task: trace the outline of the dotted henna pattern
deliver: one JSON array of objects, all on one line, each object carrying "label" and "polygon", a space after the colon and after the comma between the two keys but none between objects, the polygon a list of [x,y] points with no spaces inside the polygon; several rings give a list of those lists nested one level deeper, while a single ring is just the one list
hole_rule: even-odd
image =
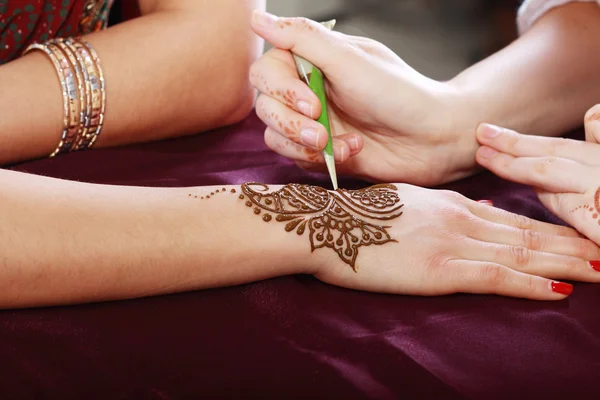
[{"label": "dotted henna pattern", "polygon": [[376,185],[362,190],[350,191],[340,189],[335,192],[330,192],[320,187],[297,184],[291,184],[271,193],[267,185],[252,182],[243,184],[241,188],[246,198],[245,205],[253,208],[255,214],[259,215],[263,211],[262,221],[270,222],[274,213],[276,221],[285,223],[285,231],[290,232],[294,231],[301,236],[307,229],[312,251],[322,248],[332,248],[342,260],[356,271],[356,261],[360,246],[381,245],[390,242],[397,242],[387,233],[388,226],[382,226],[368,222],[364,219],[383,221],[395,219],[402,215],[400,200],[394,185],[386,184]]},{"label": "dotted henna pattern", "polygon": [[597,220],[597,221],[600,226],[600,218],[599,220],[600,212],[600,186],[595,193],[594,198],[594,204],[592,205],[585,205],[579,206],[572,210],[570,211],[572,212],[579,211],[577,210],[583,209],[589,212],[592,219]]}]

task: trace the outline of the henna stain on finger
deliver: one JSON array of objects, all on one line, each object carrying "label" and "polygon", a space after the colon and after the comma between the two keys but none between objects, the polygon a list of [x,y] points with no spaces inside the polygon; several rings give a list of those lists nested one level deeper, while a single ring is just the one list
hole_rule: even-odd
[{"label": "henna stain on finger", "polygon": [[287,89],[283,94],[283,100],[286,106],[290,108],[294,108],[294,107],[297,102],[297,98],[296,91],[291,90]]},{"label": "henna stain on finger", "polygon": [[366,220],[385,221],[395,219],[402,215],[400,200],[395,185],[376,185],[362,190],[350,191],[342,189],[332,192],[320,187],[297,184],[289,184],[274,192],[269,192],[269,186],[258,183],[247,183],[242,185],[242,191],[248,198],[246,206],[265,211],[263,221],[268,222],[272,220],[271,213],[275,214],[276,221],[286,223],[284,231],[291,232],[295,231],[301,237],[307,229],[311,252],[323,248],[329,248],[335,251],[343,262],[351,266],[357,272],[356,260],[360,246],[379,245],[397,241],[390,236],[387,229],[391,227],[369,222]]}]

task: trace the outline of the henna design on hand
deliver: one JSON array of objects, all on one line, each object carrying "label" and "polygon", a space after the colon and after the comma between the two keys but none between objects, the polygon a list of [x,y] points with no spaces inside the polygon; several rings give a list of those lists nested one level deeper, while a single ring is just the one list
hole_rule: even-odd
[{"label": "henna design on hand", "polygon": [[391,237],[387,231],[390,226],[383,226],[368,222],[364,219],[383,221],[392,220],[402,215],[400,200],[394,185],[386,184],[376,185],[362,190],[350,191],[340,189],[335,192],[330,192],[320,187],[297,184],[291,184],[271,193],[267,185],[251,182],[242,185],[240,199],[247,198],[245,205],[253,210],[256,215],[263,213],[262,219],[266,222],[271,221],[274,213],[276,222],[286,222],[285,229],[289,233],[295,230],[298,235],[303,235],[307,228],[312,252],[321,248],[330,248],[336,252],[342,261],[349,265],[356,271],[356,260],[359,248],[363,246],[378,245],[397,241]]},{"label": "henna design on hand", "polygon": [[600,188],[599,186],[595,193],[594,198],[594,203],[591,205],[585,205],[579,206],[572,210],[570,212],[574,212],[580,209],[583,209],[590,212],[592,219],[597,220],[597,221],[600,226],[600,218],[599,220],[600,212]]}]

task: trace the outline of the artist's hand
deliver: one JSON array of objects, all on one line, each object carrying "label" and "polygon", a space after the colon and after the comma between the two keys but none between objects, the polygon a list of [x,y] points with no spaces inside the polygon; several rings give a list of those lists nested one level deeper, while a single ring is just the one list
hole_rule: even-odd
[{"label": "artist's hand", "polygon": [[389,226],[386,231],[398,242],[360,247],[355,272],[346,264],[342,263],[334,252],[317,250],[313,257],[323,257],[315,275],[325,282],[354,289],[387,293],[415,295],[438,295],[458,293],[494,294],[541,300],[560,300],[570,293],[572,286],[554,279],[593,282],[600,282],[600,272],[594,270],[588,261],[600,259],[599,248],[592,242],[579,236],[575,230],[536,221],[470,200],[454,192],[432,190],[410,185],[397,185],[400,198],[403,204],[404,215],[382,223]]},{"label": "artist's hand", "polygon": [[308,86],[299,79],[290,50],[312,62],[323,71],[327,79],[327,96],[338,171],[373,181],[401,181],[427,186],[457,179],[469,173],[475,164],[474,155],[477,145],[472,135],[459,134],[453,121],[455,116],[450,105],[454,104],[455,93],[448,85],[426,78],[410,67],[393,52],[382,44],[366,38],[349,36],[328,30],[316,22],[299,18],[279,18],[255,11],[252,24],[254,31],[275,46],[252,66],[250,76],[251,82],[261,93],[256,106],[257,114],[268,126],[265,135],[266,144],[276,152],[297,161],[300,166],[310,169],[324,169],[321,151],[327,143],[327,133],[324,127],[315,121],[321,113],[320,102]]},{"label": "artist's hand", "polygon": [[600,143],[600,105],[589,110],[585,118],[586,142],[557,138],[549,138],[524,135],[508,130],[488,125],[481,125],[478,130],[477,137],[482,146],[477,153],[477,162],[503,178],[536,187],[541,202],[555,214],[588,237],[600,245]]}]

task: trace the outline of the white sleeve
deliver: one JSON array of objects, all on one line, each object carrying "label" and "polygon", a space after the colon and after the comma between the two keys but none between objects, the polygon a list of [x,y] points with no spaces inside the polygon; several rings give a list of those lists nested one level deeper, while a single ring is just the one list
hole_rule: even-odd
[{"label": "white sleeve", "polygon": [[518,24],[519,32],[522,36],[540,17],[551,9],[565,4],[577,1],[580,2],[597,2],[600,6],[600,0],[525,0],[518,13]]}]

